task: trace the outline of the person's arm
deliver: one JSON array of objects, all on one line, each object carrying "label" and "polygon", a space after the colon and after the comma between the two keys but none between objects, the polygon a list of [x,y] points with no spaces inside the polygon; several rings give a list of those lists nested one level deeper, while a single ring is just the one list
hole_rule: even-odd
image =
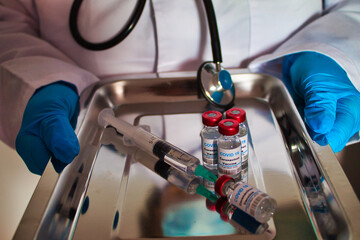
[{"label": "person's arm", "polygon": [[[359,100],[360,78],[360,32],[356,29],[360,29],[360,1],[350,0],[341,2],[328,13],[307,25],[284,43],[272,53],[255,60],[250,67],[259,71],[270,72],[282,78],[291,92],[297,103],[303,102],[299,109],[307,125],[314,140],[323,145],[329,143],[335,152],[342,150],[346,143],[352,135],[360,130],[359,113],[360,104]],[[323,94],[325,90],[333,94]],[[332,80],[327,79],[329,75]],[[294,91],[293,87],[298,88]]]},{"label": "person's arm", "polygon": [[343,0],[329,10],[329,12],[324,12],[324,15],[306,25],[284,42],[272,53],[259,57],[252,62],[249,67],[254,70],[259,70],[268,71],[281,74],[281,68],[276,69],[281,63],[283,56],[298,52],[309,51],[320,53],[333,59],[345,70],[355,87],[360,91],[360,82],[359,78],[360,70],[360,54],[358,54],[360,50],[360,31],[356,31],[360,28],[360,1],[356,0]]},{"label": "person's arm", "polygon": [[[34,95],[35,91],[40,88],[55,82],[62,81],[69,83],[65,88],[71,88],[72,90],[65,91],[71,95],[71,91],[77,96],[84,88],[99,80],[96,76],[80,68],[68,57],[53,46],[39,37],[40,36],[37,16],[34,1],[1,0],[0,3],[0,139],[12,147],[15,147],[15,140],[23,118],[24,111],[31,97],[36,95],[38,92]],[[71,108],[75,108],[78,101],[73,101]],[[33,147],[33,152],[28,154],[28,156],[37,152]],[[42,105],[50,102],[48,101],[43,101]],[[38,109],[45,106],[36,106]],[[29,106],[26,108],[34,108],[34,106]],[[73,116],[69,116],[69,121]],[[42,138],[40,142],[45,142]],[[64,104],[63,100],[60,104]]]},{"label": "person's arm", "polygon": [[61,80],[69,82],[75,85],[79,93],[90,84],[99,81],[97,77],[75,65],[74,62],[50,44],[39,37],[37,21],[36,10],[29,6],[35,6],[32,0],[26,5],[15,0],[1,0],[0,11],[0,100],[1,104],[0,109],[0,138],[9,145],[14,147],[15,143],[16,134],[19,130],[23,112],[28,101],[33,94],[35,90],[42,86]]},{"label": "person's arm", "polygon": [[353,85],[349,79],[347,73],[332,59],[324,55],[313,52],[303,52],[295,54],[291,54],[284,57],[283,62],[283,79],[288,82],[288,88],[304,120],[308,127],[308,131],[311,137],[321,145],[330,145],[334,152],[338,152],[342,150],[353,135],[360,130],[360,93]]}]

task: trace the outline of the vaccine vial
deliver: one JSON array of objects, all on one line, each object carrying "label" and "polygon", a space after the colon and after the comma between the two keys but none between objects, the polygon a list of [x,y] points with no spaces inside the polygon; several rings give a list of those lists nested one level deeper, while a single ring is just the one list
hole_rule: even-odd
[{"label": "vaccine vial", "polygon": [[216,193],[223,197],[226,197],[231,204],[243,211],[254,218],[261,223],[266,223],[273,215],[276,209],[277,204],[275,200],[267,194],[243,182],[235,182],[235,180],[228,176],[224,175],[219,178],[215,184],[215,189]]},{"label": "vaccine vial", "polygon": [[243,235],[248,234],[261,234],[268,229],[268,224],[259,222],[254,218],[238,208],[231,204],[226,198],[219,197],[215,204],[215,210],[219,213],[222,220],[231,224],[239,233]]},{"label": "vaccine vial", "polygon": [[222,118],[222,114],[217,111],[207,111],[202,114],[202,118],[203,128],[200,133],[202,145],[202,153],[203,163],[204,167],[210,170],[217,169],[218,157],[218,152],[217,141],[221,134],[218,131],[218,124]]},{"label": "vaccine vial", "polygon": [[239,124],[236,120],[230,119],[224,119],[219,122],[219,132],[221,136],[218,140],[218,176],[227,175],[237,180],[241,180],[241,160],[242,162],[241,153],[241,142],[238,134],[239,130]]},{"label": "vaccine vial", "polygon": [[225,118],[228,119],[233,119],[239,122],[239,137],[241,141],[242,151],[241,149],[242,155],[242,179],[243,177],[245,178],[241,180],[247,182],[247,178],[244,177],[247,176],[248,162],[249,155],[248,130],[245,123],[246,121],[246,111],[240,108],[231,108],[225,112]]}]

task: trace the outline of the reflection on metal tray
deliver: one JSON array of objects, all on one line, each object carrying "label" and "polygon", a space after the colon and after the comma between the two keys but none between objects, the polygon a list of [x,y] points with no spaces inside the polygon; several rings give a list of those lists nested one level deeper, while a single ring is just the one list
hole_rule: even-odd
[{"label": "reflection on metal tray", "polygon": [[359,221],[360,208],[359,203],[333,153],[329,147],[320,147],[311,141],[283,84],[278,79],[265,75],[245,73],[239,74],[233,73],[233,78],[236,90],[235,106],[243,108],[247,111],[247,119],[250,135],[250,158],[248,176],[249,183],[275,198],[278,204],[278,208],[266,231],[260,234],[245,233],[239,228],[221,220],[218,212],[207,209],[205,198],[197,195],[188,195],[169,183],[145,166],[151,156],[145,154],[135,157],[133,147],[124,147],[120,136],[109,129],[101,128],[96,120],[101,109],[110,107],[115,111],[116,117],[135,125],[149,125],[154,134],[190,153],[201,159],[200,139],[199,134],[202,126],[200,113],[215,108],[198,96],[195,76],[178,76],[147,79],[148,78],[104,82],[87,90],[81,97],[82,109],[77,129],[81,150],[79,155],[61,174],[57,174],[50,164],[46,169],[24,214],[14,238],[19,239],[35,238],[45,239],[180,239],[185,236],[202,239],[353,239],[359,238]]}]

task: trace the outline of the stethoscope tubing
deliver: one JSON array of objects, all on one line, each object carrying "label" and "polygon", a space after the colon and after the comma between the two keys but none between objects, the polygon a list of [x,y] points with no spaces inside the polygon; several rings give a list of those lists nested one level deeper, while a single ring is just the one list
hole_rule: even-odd
[{"label": "stethoscope tubing", "polygon": [[105,50],[114,47],[127,37],[131,32],[134,28],[141,16],[146,2],[146,0],[138,0],[136,4],[135,8],[130,17],[128,21],[122,29],[112,38],[108,40],[103,42],[97,43],[90,42],[83,38],[80,33],[78,27],[77,21],[79,13],[80,8],[83,0],[74,0],[70,12],[69,21],[69,25],[71,33],[75,41],[81,46],[89,50],[98,51]]},{"label": "stethoscope tubing", "polygon": [[203,0],[204,6],[206,11],[208,22],[210,33],[211,38],[211,42],[213,58],[213,62],[216,63],[222,63],[222,58],[220,41],[217,24],[216,17],[213,5],[211,0]]},{"label": "stethoscope tubing", "polygon": [[[112,38],[108,40],[103,42],[97,43],[90,42],[83,38],[80,33],[77,22],[80,8],[83,0],[74,0],[70,11],[69,22],[70,31],[74,39],[78,44],[86,49],[94,51],[98,51],[105,50],[111,48],[115,46],[125,39],[131,32],[134,28],[139,20],[142,14],[146,1],[147,0],[138,0],[134,9],[128,21],[122,29]],[[222,58],[220,42],[218,30],[214,8],[211,0],[203,0],[203,2],[207,16],[210,33],[212,50],[213,58],[213,63],[222,63]]]}]

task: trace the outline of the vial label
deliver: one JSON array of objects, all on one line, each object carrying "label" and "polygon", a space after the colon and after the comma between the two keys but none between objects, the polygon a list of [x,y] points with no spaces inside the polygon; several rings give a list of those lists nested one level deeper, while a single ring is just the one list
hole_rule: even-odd
[{"label": "vial label", "polygon": [[242,158],[242,162],[245,163],[248,161],[248,136],[246,135],[241,137],[240,138],[241,144],[242,148],[241,146]]},{"label": "vial label", "polygon": [[202,148],[203,162],[204,162],[208,164],[217,164],[218,160],[218,153],[217,140],[211,139],[204,139]]},{"label": "vial label", "polygon": [[238,145],[240,146],[233,149],[219,149],[218,161],[219,167],[219,172],[220,174],[233,175],[237,174],[242,171],[241,170],[241,145]]},{"label": "vial label", "polygon": [[237,183],[232,194],[230,200],[229,198],[230,203],[247,213],[252,216],[254,216],[257,208],[261,200],[267,196],[266,194],[257,189],[252,187],[247,184],[243,183],[239,182],[241,183]]}]

